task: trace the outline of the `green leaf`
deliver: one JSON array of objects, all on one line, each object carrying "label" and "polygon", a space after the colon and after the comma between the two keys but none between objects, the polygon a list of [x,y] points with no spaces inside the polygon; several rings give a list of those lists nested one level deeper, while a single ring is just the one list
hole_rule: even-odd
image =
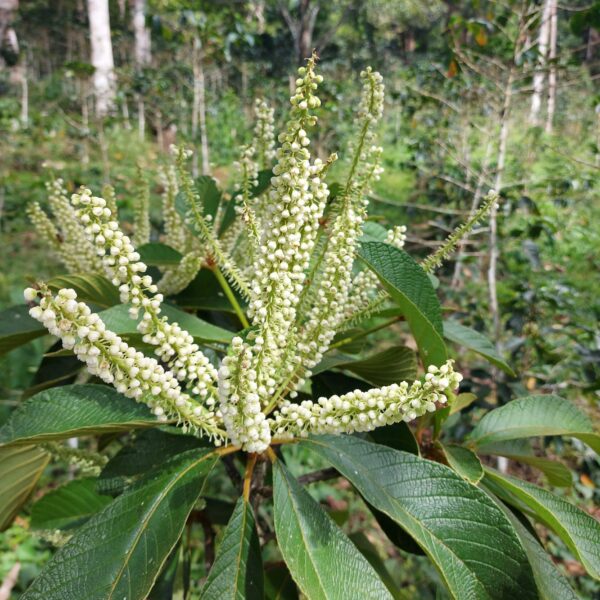
[{"label": "green leaf", "polygon": [[510,521],[520,539],[529,560],[534,576],[540,600],[578,600],[578,596],[574,593],[567,580],[557,568],[552,559],[538,540],[520,519],[524,519],[531,528],[526,516],[519,513],[519,517],[484,486],[483,488],[505,514]]},{"label": "green leaf", "polygon": [[417,343],[421,357],[426,366],[433,364],[440,365],[447,360],[447,354],[443,339],[443,329],[440,304],[430,279],[422,268],[404,251],[380,242],[365,242],[360,247],[359,256],[380,279],[385,288],[402,310]]},{"label": "green leaf", "polygon": [[469,349],[479,354],[512,377],[517,376],[513,370],[498,352],[494,345],[483,335],[479,332],[469,327],[463,325],[452,319],[444,321],[443,325],[444,337],[449,340]]},{"label": "green leaf", "polygon": [[160,429],[141,430],[132,442],[120,449],[114,457],[107,463],[97,480],[96,486],[98,491],[105,494],[116,495],[151,469],[156,467],[176,455],[192,449],[206,447],[206,443],[197,437],[183,434],[179,430],[169,433]]},{"label": "green leaf", "polygon": [[600,436],[595,433],[590,419],[571,402],[555,395],[533,395],[513,401],[486,414],[476,426],[469,437],[469,441],[481,448],[486,444],[508,440],[537,436],[561,435],[575,437],[590,445],[596,452],[600,454]]},{"label": "green leaf", "polygon": [[53,278],[47,282],[48,287],[55,292],[64,288],[71,288],[75,290],[80,301],[96,304],[96,306],[108,308],[116,305],[120,303],[120,296],[118,290],[106,277],[93,273],[91,274],[62,275]]},{"label": "green leaf", "polygon": [[9,526],[20,509],[30,496],[49,460],[49,455],[40,448],[33,446],[23,446],[19,447],[0,448],[0,509],[0,532]]},{"label": "green leaf", "polygon": [[260,544],[255,526],[255,520],[252,508],[249,503],[240,497],[229,522],[225,530],[214,562],[200,596],[204,600],[225,600],[229,598],[233,600],[260,600],[264,597],[263,570]]},{"label": "green leaf", "polygon": [[29,308],[24,305],[19,305],[0,311],[0,356],[9,352],[12,350],[48,333],[46,329],[36,320],[29,315]]},{"label": "green leaf", "polygon": [[305,595],[312,600],[326,600],[355,598],[381,600],[392,597],[368,562],[313,498],[298,483],[288,472],[281,462],[274,463],[274,517],[276,534],[281,553],[294,579]]},{"label": "green leaf", "polygon": [[183,257],[182,254],[175,249],[163,243],[152,242],[141,245],[137,250],[140,255],[140,260],[146,264],[152,266],[174,266],[179,265]]},{"label": "green leaf", "polygon": [[450,415],[456,414],[458,412],[469,406],[475,401],[477,400],[477,395],[470,393],[462,393],[457,395],[450,405]]},{"label": "green leaf", "polygon": [[483,478],[484,474],[483,468],[478,456],[468,449],[461,446],[452,444],[444,445],[439,444],[447,460],[449,466],[461,476],[465,480],[475,485]]},{"label": "green leaf", "polygon": [[326,355],[321,362],[312,372],[316,374],[333,368],[347,370],[376,386],[384,386],[403,381],[413,382],[417,376],[417,362],[415,353],[411,349],[404,346],[395,346],[374,354],[366,358],[357,360],[350,356],[342,354]]},{"label": "green leaf", "polygon": [[517,440],[517,442],[526,442],[521,448],[513,441],[501,442],[484,446],[480,451],[481,454],[492,455],[499,455],[521,463],[529,465],[543,472],[551,485],[559,487],[570,487],[572,484],[572,475],[570,469],[560,462],[542,457],[535,456],[531,447],[527,440]]},{"label": "green leaf", "polygon": [[214,219],[217,213],[220,202],[221,202],[222,194],[218,187],[214,178],[206,175],[201,175],[195,179],[195,186],[200,198],[204,215],[209,215]]},{"label": "green leaf", "polygon": [[57,529],[66,529],[77,527],[111,503],[112,498],[98,494],[95,490],[96,481],[93,477],[79,480],[75,480],[47,493],[33,505],[31,512],[31,528],[52,530]]},{"label": "green leaf", "polygon": [[161,467],[115,500],[81,527],[66,545],[57,552],[23,596],[22,600],[79,600],[83,598],[113,600],[142,600],[146,597],[183,530],[186,521],[205,484],[207,476],[216,463],[217,455],[207,450],[203,451],[192,450],[178,456]]},{"label": "green leaf", "polygon": [[388,233],[387,229],[378,223],[372,221],[368,221],[363,224],[362,229],[362,235],[360,239],[361,242],[367,242],[372,241],[385,243]]},{"label": "green leaf", "polygon": [[562,498],[534,485],[506,475],[502,475],[490,468],[486,468],[485,483],[491,491],[506,502],[531,515],[551,529],[559,536],[592,577],[600,580],[600,523],[590,515]]},{"label": "green leaf", "polygon": [[265,596],[266,600],[298,600],[298,590],[289,571],[284,563],[277,563],[265,567]]},{"label": "green leaf", "polygon": [[156,418],[145,405],[139,404],[108,387],[101,385],[87,384],[57,387],[45,390],[28,399],[12,412],[6,424],[0,428],[0,445],[26,444],[36,442],[65,439],[71,437],[101,433],[127,431],[134,428],[154,427],[158,425]]},{"label": "green leaf", "polygon": [[[166,316],[170,323],[177,322],[184,329],[190,333],[197,343],[210,342],[229,343],[235,334],[229,331],[202,320],[194,315],[187,313],[164,303],[161,307],[161,316]],[[136,321],[129,316],[129,305],[121,304],[99,313],[107,328],[120,335],[139,336],[137,325],[141,319],[141,315]]]},{"label": "green leaf", "polygon": [[221,287],[218,281],[211,270],[202,268],[196,277],[187,288],[174,297],[178,306],[200,310],[208,310],[222,312],[234,312],[230,302],[225,296]]},{"label": "green leaf", "polygon": [[536,598],[532,572],[516,534],[505,516],[484,492],[465,481],[446,466],[407,453],[370,443],[352,436],[324,436],[300,442],[306,447],[314,451],[333,466],[353,484],[368,502],[386,514],[407,531],[424,550],[436,566],[452,595],[456,598]]}]

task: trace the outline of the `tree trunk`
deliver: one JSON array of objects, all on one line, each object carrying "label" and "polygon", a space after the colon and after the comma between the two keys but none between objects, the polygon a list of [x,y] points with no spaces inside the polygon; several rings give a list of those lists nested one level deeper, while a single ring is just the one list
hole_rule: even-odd
[{"label": "tree trunk", "polygon": [[552,0],[545,0],[542,11],[538,37],[538,67],[533,78],[533,91],[530,114],[530,123],[534,126],[540,125],[540,113],[544,88],[545,73],[547,66],[547,58],[549,34]]},{"label": "tree trunk", "polygon": [[312,55],[313,34],[317,16],[320,9],[320,5],[318,0],[300,0],[299,5],[299,19],[294,19],[285,5],[280,4],[280,10],[294,41],[294,49],[295,59],[298,65],[304,64],[304,60]]},{"label": "tree trunk", "polygon": [[136,66],[139,69],[150,64],[151,60],[151,33],[149,29],[146,25],[146,0],[134,0],[133,11],[133,24],[135,45],[134,50],[134,54]]},{"label": "tree trunk", "polygon": [[[0,0],[0,50],[8,50],[15,58],[15,62],[19,51],[18,40],[16,33],[12,27],[12,23],[18,11],[18,0]],[[0,70],[4,69],[5,63],[4,59],[0,53]],[[15,64],[11,62],[10,64]]]},{"label": "tree trunk", "polygon": [[[192,138],[195,142],[199,134],[200,138],[201,158],[202,166],[201,171],[203,175],[210,175],[209,153],[206,122],[205,79],[203,65],[203,53],[200,40],[196,37],[193,44],[192,60],[194,84],[193,89],[192,122]],[[199,174],[197,152],[195,152],[192,165],[194,178]]]},{"label": "tree trunk", "polygon": [[94,92],[96,99],[96,115],[101,118],[111,111],[114,105],[116,93],[116,85],[111,37],[108,0],[87,0],[90,31],[91,53],[91,62],[95,69],[93,77]]},{"label": "tree trunk", "polygon": [[549,0],[551,4],[550,13],[549,56],[550,65],[548,83],[548,96],[547,117],[545,130],[547,134],[552,133],[554,116],[556,103],[557,79],[556,57],[557,55],[557,0]]}]

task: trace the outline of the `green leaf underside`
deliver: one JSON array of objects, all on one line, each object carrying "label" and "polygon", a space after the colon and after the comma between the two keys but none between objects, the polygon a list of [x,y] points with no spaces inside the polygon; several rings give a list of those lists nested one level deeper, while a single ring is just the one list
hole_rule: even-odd
[{"label": "green leaf underside", "polygon": [[6,529],[12,522],[21,507],[27,500],[31,494],[49,460],[49,455],[40,448],[33,446],[20,446],[22,447],[0,448],[0,531]]},{"label": "green leaf underside", "polygon": [[0,430],[0,445],[29,443],[64,439],[75,436],[124,431],[134,428],[154,427],[158,425],[156,418],[145,405],[139,404],[108,387],[102,385],[86,384],[64,386],[45,390],[28,399],[12,412],[8,421]]},{"label": "green leaf underside", "polygon": [[389,348],[363,359],[356,360],[352,357],[347,355],[339,355],[325,356],[319,365],[313,370],[313,375],[333,368],[347,370],[374,385],[384,386],[403,381],[413,382],[417,376],[417,362],[415,353],[409,348],[402,346]]},{"label": "green leaf underside", "polygon": [[557,568],[550,556],[538,541],[523,524],[501,501],[490,494],[510,521],[518,535],[531,565],[537,587],[540,600],[579,600],[570,586],[567,580]]},{"label": "green leaf underside", "polygon": [[513,401],[486,414],[476,426],[469,437],[470,441],[479,447],[483,447],[487,444],[521,438],[537,436],[564,435],[578,438],[592,447],[596,452],[600,454],[600,436],[595,433],[590,419],[571,402],[554,395],[533,395]]},{"label": "green leaf underside", "polygon": [[422,360],[427,365],[444,363],[447,359],[447,354],[443,339],[443,328],[440,305],[431,281],[425,272],[406,252],[381,242],[364,242],[359,248],[359,256],[379,278],[386,289],[402,310],[417,343]]},{"label": "green leaf underside", "polygon": [[96,481],[93,477],[72,481],[47,493],[33,505],[31,512],[31,528],[52,530],[70,528],[78,526],[107,506],[113,500],[109,497],[98,494],[95,490]]},{"label": "green leaf underside", "polygon": [[327,600],[355,598],[378,600],[393,598],[372,567],[335,523],[289,473],[280,460],[274,464],[274,522],[279,548],[294,579],[305,595],[312,600]]},{"label": "green leaf underside", "polygon": [[[166,316],[170,323],[177,322],[182,328],[190,333],[196,342],[210,342],[229,343],[235,334],[227,330],[202,320],[191,314],[187,313],[164,303],[161,307],[161,316]],[[104,322],[107,328],[120,335],[139,335],[137,325],[141,319],[141,315],[136,321],[129,316],[129,305],[122,304],[101,312],[99,315]]]},{"label": "green leaf underside", "polygon": [[492,469],[486,468],[485,483],[493,492],[503,500],[530,514],[555,532],[564,542],[575,556],[583,565],[591,576],[600,580],[600,524],[593,517],[562,498],[534,485],[506,475],[502,475]]},{"label": "green leaf underside", "polygon": [[462,477],[469,482],[476,485],[483,477],[484,473],[482,465],[478,457],[471,451],[461,446],[450,444],[442,446],[443,451],[450,467],[454,470]]},{"label": "green leaf underside", "polygon": [[368,502],[389,516],[406,530],[431,558],[453,596],[458,599],[525,598],[536,598],[533,576],[526,557],[514,530],[504,515],[486,494],[460,477],[447,467],[405,452],[397,451],[349,436],[321,436],[300,443],[314,451],[342,473],[358,490]]},{"label": "green leaf underside", "polygon": [[146,264],[152,266],[175,266],[179,264],[183,258],[182,254],[175,249],[165,244],[154,242],[150,243],[144,244],[137,248],[140,255],[140,260]]},{"label": "green leaf underside", "polygon": [[148,429],[140,431],[132,442],[120,449],[116,455],[112,457],[102,471],[96,482],[96,488],[99,492],[114,495],[121,493],[123,489],[139,478],[145,473],[163,463],[179,453],[197,448],[206,447],[206,442],[196,437],[175,432],[171,433],[158,429]]},{"label": "green leaf underside", "polygon": [[64,288],[69,288],[74,289],[80,301],[92,303],[97,306],[107,308],[120,304],[120,296],[118,290],[106,277],[96,274],[75,274],[73,275],[63,275],[52,278],[47,283],[48,287],[54,292]]},{"label": "green leaf underside", "polygon": [[18,347],[46,334],[47,332],[43,326],[29,315],[29,308],[24,305],[13,306],[0,312],[0,356],[5,354]]},{"label": "green leaf underside", "polygon": [[225,530],[214,562],[200,596],[204,600],[261,600],[264,596],[263,570],[260,545],[255,525],[255,518],[250,504],[240,497],[229,522]]},{"label": "green leaf underside", "polygon": [[444,337],[449,340],[455,343],[471,350],[479,354],[485,358],[491,363],[505,372],[509,375],[514,377],[515,373],[508,363],[504,360],[490,340],[479,332],[469,327],[465,326],[452,319],[444,321],[443,325]]},{"label": "green leaf underside", "polygon": [[154,472],[115,500],[81,527],[66,545],[57,552],[23,596],[22,600],[80,600],[84,598],[110,600],[143,600],[152,587],[172,549],[178,541],[188,516],[201,493],[208,474],[216,463],[217,455],[209,451],[193,450],[180,455]]}]

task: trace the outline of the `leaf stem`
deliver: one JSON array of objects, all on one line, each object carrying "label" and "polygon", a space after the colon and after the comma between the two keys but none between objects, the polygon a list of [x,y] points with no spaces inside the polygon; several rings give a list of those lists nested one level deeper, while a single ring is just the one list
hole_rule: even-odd
[{"label": "leaf stem", "polygon": [[253,472],[257,461],[258,455],[254,453],[250,453],[248,457],[244,478],[243,485],[243,499],[248,503],[250,495],[252,479]]},{"label": "leaf stem", "polygon": [[218,267],[214,266],[213,272],[230,303],[244,328],[248,328],[250,326],[248,321],[230,286]]}]

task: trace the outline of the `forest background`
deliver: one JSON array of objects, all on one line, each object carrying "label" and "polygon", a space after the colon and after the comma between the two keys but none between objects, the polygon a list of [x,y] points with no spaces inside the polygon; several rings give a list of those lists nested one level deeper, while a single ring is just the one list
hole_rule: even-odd
[{"label": "forest background", "polygon": [[[281,125],[294,70],[316,47],[324,80],[321,99],[327,107],[314,146],[324,159],[332,148],[345,148],[358,102],[357,73],[368,64],[382,73],[387,85],[386,109],[382,127],[383,174],[371,197],[371,219],[384,224],[410,223],[406,247],[414,256],[426,256],[478,205],[490,187],[501,192],[500,207],[476,227],[439,272],[445,305],[463,314],[462,322],[488,334],[517,373],[514,377],[502,375],[483,363],[470,361],[463,371],[478,399],[472,410],[502,404],[518,393],[558,393],[571,399],[597,421],[600,357],[598,280],[600,243],[598,185],[600,155],[600,2],[543,0],[539,2],[465,0],[460,2],[401,0],[273,0],[204,2],[179,0],[27,0],[0,0],[0,229],[2,253],[0,308],[19,303],[27,280],[61,274],[61,265],[32,231],[25,207],[32,201],[46,202],[45,182],[61,176],[71,191],[84,184],[97,191],[107,182],[114,186],[121,215],[132,218],[138,173],[156,173],[174,142],[194,149],[194,176],[212,175],[226,188],[232,181],[231,163],[251,136],[254,97],[267,97],[273,101],[277,125]],[[0,581],[19,564],[14,593],[24,590],[51,554],[50,545],[29,533],[27,523],[20,521],[0,537]],[[0,358],[0,425],[32,385],[46,349],[41,339]],[[573,481],[560,492],[598,516],[600,469],[598,458],[581,444],[550,439],[549,449],[573,467]],[[587,578],[556,537],[548,541],[585,598],[600,593],[598,585]],[[407,567],[402,577],[426,594],[428,583],[415,580]],[[532,482],[541,477],[535,470],[509,464]],[[345,508],[335,488],[328,497],[332,507]],[[153,187],[151,209],[158,209],[159,187]]]}]

